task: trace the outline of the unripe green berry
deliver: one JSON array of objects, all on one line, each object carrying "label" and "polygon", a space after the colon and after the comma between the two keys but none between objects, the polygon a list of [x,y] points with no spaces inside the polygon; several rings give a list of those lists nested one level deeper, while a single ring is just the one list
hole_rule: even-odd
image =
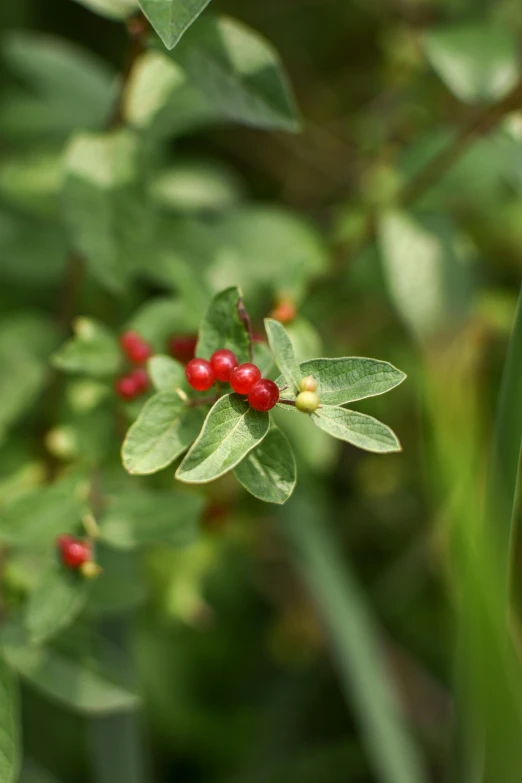
[{"label": "unripe green berry", "polygon": [[296,400],[296,405],[297,409],[303,412],[311,414],[316,411],[319,406],[319,398],[315,392],[311,391],[302,391],[297,395]]},{"label": "unripe green berry", "polygon": [[316,392],[318,387],[317,381],[315,379],[311,374],[301,379],[298,386],[300,392]]}]

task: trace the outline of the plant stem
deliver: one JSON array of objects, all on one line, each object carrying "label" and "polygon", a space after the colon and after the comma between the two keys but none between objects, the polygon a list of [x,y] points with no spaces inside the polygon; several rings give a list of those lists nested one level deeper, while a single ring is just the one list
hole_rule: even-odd
[{"label": "plant stem", "polygon": [[242,298],[240,298],[237,305],[239,317],[246,329],[249,337],[249,346],[250,360],[253,361],[253,335],[251,321],[250,317],[246,309]]}]

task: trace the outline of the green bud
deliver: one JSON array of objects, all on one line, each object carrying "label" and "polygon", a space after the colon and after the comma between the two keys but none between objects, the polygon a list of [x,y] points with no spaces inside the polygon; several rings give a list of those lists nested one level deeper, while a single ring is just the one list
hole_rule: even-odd
[{"label": "green bud", "polygon": [[318,386],[317,382],[313,376],[309,375],[301,379],[298,385],[300,392],[316,392]]},{"label": "green bud", "polygon": [[319,406],[319,398],[315,392],[311,391],[301,391],[297,396],[296,401],[296,405],[297,409],[303,412],[310,414],[314,412]]}]

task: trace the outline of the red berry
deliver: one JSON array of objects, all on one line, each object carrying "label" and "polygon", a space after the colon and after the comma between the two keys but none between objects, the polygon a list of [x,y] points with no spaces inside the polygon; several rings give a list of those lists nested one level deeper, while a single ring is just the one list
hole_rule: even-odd
[{"label": "red berry", "polygon": [[148,343],[135,331],[127,331],[120,336],[120,344],[123,350],[130,361],[136,364],[144,364],[152,354],[152,350]]},{"label": "red berry", "polygon": [[271,317],[284,324],[290,323],[296,318],[297,310],[294,302],[290,299],[281,299],[271,313]]},{"label": "red berry", "polygon": [[172,336],[169,340],[168,346],[169,352],[172,357],[185,364],[195,357],[195,352],[198,339],[196,335],[183,335],[181,336]]},{"label": "red berry", "polygon": [[149,378],[147,371],[143,368],[137,368],[129,375],[134,380],[136,388],[136,395],[140,394],[144,392],[148,389],[150,383]]},{"label": "red berry", "polygon": [[63,564],[68,568],[73,569],[78,569],[86,562],[90,560],[92,556],[91,547],[88,542],[69,535],[62,535],[57,538],[57,544]]},{"label": "red berry", "polygon": [[115,390],[119,397],[125,400],[131,400],[139,394],[141,390],[139,384],[134,376],[134,372],[124,376],[123,376],[116,380],[115,385]]},{"label": "red berry", "polygon": [[215,378],[214,372],[210,363],[206,359],[196,358],[188,362],[185,369],[187,379],[191,387],[198,391],[206,391],[214,384]]},{"label": "red berry", "polygon": [[250,390],[256,382],[260,380],[261,376],[261,372],[257,366],[251,363],[243,363],[235,368],[230,375],[230,383],[235,392],[242,394],[248,394]]},{"label": "red berry", "polygon": [[210,362],[216,378],[220,381],[225,382],[229,381],[231,372],[238,366],[238,361],[236,355],[231,351],[227,349],[221,349],[214,352],[210,359]]},{"label": "red berry", "polygon": [[261,411],[267,411],[273,408],[279,400],[279,390],[276,384],[272,381],[268,379],[261,379],[252,386],[248,395],[248,401],[250,406],[256,410]]}]

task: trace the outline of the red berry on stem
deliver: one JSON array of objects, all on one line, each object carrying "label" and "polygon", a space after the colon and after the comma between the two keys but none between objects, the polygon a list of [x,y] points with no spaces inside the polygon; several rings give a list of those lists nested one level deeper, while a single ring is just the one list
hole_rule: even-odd
[{"label": "red berry on stem", "polygon": [[127,331],[122,334],[120,338],[120,344],[128,359],[135,364],[144,364],[152,354],[152,350],[148,343],[135,331]]},{"label": "red berry on stem", "polygon": [[261,376],[261,372],[257,366],[251,363],[243,363],[235,368],[230,375],[230,383],[235,392],[242,394],[248,394],[250,390],[256,382],[260,380]]},{"label": "red berry on stem", "polygon": [[271,313],[271,317],[284,324],[291,323],[297,317],[297,310],[293,301],[288,298],[281,298]]},{"label": "red berry on stem", "polygon": [[236,355],[231,351],[227,349],[221,349],[214,352],[210,359],[210,363],[214,372],[216,378],[220,381],[225,382],[229,381],[231,372],[238,366],[238,361]]},{"label": "red berry on stem", "polygon": [[136,368],[129,376],[134,380],[136,388],[136,395],[140,394],[144,392],[148,389],[150,382],[149,377],[147,371],[143,368]]},{"label": "red berry on stem", "polygon": [[198,391],[205,391],[211,388],[215,380],[215,375],[210,363],[206,359],[196,358],[188,362],[185,371],[187,379],[191,387]]},{"label": "red berry on stem", "polygon": [[172,357],[185,364],[195,357],[195,352],[198,339],[196,335],[182,335],[180,336],[173,336],[169,339],[168,348],[169,352]]},{"label": "red berry on stem", "polygon": [[88,542],[69,535],[62,535],[57,538],[57,544],[63,564],[68,568],[73,569],[78,569],[86,562],[90,560],[92,556],[91,547]]},{"label": "red berry on stem", "polygon": [[250,406],[256,410],[261,411],[267,411],[273,408],[279,400],[279,389],[275,383],[268,379],[261,379],[252,386],[248,395],[248,401]]},{"label": "red berry on stem", "polygon": [[134,376],[134,372],[133,373],[123,376],[116,380],[115,385],[115,390],[119,397],[125,400],[133,400],[140,392],[139,384]]}]

